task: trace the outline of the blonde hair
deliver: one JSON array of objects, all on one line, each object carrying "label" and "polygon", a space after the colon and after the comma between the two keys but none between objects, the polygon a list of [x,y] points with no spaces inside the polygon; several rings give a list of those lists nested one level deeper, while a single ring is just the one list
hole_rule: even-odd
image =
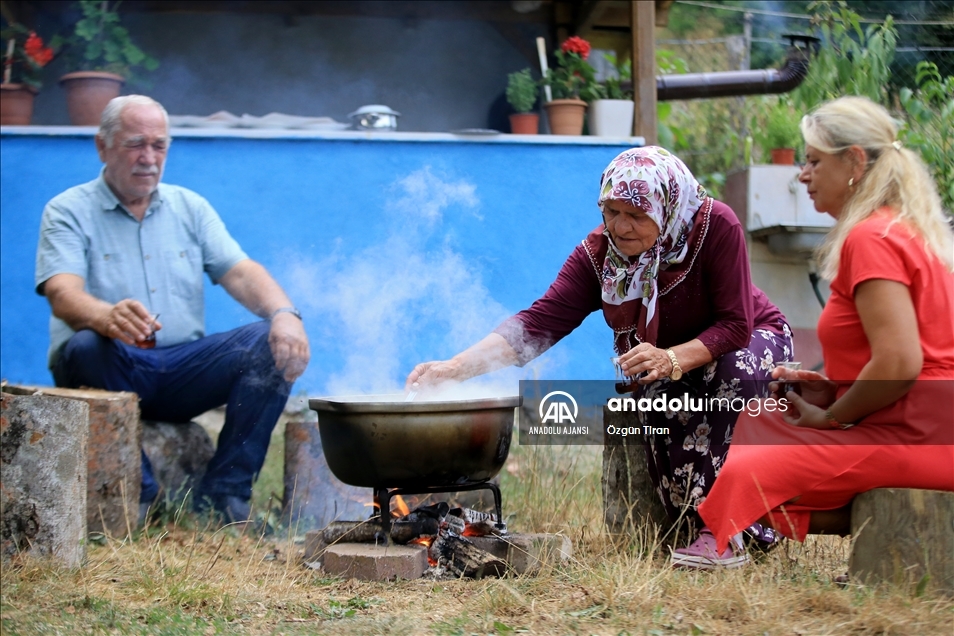
[{"label": "blonde hair", "polygon": [[817,253],[823,276],[831,280],[837,273],[842,245],[852,228],[880,208],[887,207],[893,211],[896,222],[901,222],[922,239],[929,252],[934,254],[950,270],[954,271],[954,239],[933,179],[917,153],[902,147],[897,138],[897,124],[883,107],[864,97],[843,97],[824,104],[802,119],[800,126],[805,143],[827,154],[843,154],[852,146],[861,146],[867,155],[867,163],[862,178],[855,184],[834,227]]}]

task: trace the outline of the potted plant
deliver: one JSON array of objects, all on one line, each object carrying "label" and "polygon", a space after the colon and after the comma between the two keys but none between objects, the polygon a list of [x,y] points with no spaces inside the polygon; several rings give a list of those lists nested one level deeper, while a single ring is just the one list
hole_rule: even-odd
[{"label": "potted plant", "polygon": [[67,104],[71,123],[75,125],[98,125],[101,114],[107,103],[118,95],[123,84],[133,78],[134,70],[141,67],[151,71],[158,67],[158,62],[146,54],[132,42],[128,30],[120,24],[118,9],[121,1],[111,2],[104,0],[81,0],[77,3],[82,13],[82,18],[78,20],[71,35],[65,38],[54,38],[53,46],[58,50],[62,49],[67,67],[72,70],[60,78],[60,83],[67,92]]},{"label": "potted plant", "polygon": [[765,155],[771,156],[771,164],[784,165],[794,165],[796,148],[802,141],[799,123],[799,118],[790,104],[780,101],[768,112],[765,122],[764,133],[761,137],[761,144]]},{"label": "potted plant", "polygon": [[577,36],[573,36],[564,41],[559,50],[555,52],[557,63],[555,68],[547,70],[543,83],[551,88],[553,99],[545,104],[552,134],[580,135],[582,132],[587,103],[596,98],[596,83],[593,69],[587,61],[591,47],[587,41]]},{"label": "potted plant", "polygon": [[42,39],[34,32],[19,24],[12,24],[0,32],[4,46],[2,81],[0,84],[0,125],[28,125],[32,117],[34,99],[42,84],[40,78],[42,68],[52,59],[54,54],[51,48],[44,46]]},{"label": "potted plant", "polygon": [[619,64],[615,54],[605,54],[604,57],[612,67],[612,73],[601,83],[597,87],[598,98],[589,104],[589,129],[591,134],[599,136],[628,137],[632,135],[634,114],[631,59]]},{"label": "potted plant", "polygon": [[532,77],[530,68],[526,68],[520,71],[509,74],[506,92],[506,98],[509,104],[516,112],[510,115],[511,132],[515,134],[538,134],[539,114],[532,111],[537,99],[538,87],[537,83]]}]

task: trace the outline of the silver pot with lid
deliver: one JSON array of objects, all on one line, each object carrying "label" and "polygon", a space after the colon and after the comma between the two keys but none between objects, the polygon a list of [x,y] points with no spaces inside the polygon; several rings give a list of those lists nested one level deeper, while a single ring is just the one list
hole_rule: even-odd
[{"label": "silver pot with lid", "polygon": [[361,107],[347,116],[352,120],[352,128],[356,130],[363,130],[392,131],[397,129],[397,118],[401,114],[385,105],[367,105]]}]

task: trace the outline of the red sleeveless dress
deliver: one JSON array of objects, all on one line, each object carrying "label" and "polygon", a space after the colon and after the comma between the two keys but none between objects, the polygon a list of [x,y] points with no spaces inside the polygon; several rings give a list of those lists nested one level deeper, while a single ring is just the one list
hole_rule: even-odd
[{"label": "red sleeveless dress", "polygon": [[[846,430],[820,430],[795,427],[785,422],[777,412],[764,412],[757,416],[740,414],[726,461],[699,512],[723,551],[731,537],[768,513],[775,528],[788,537],[804,541],[811,512],[844,507],[859,493],[882,487],[931,489],[954,491],[954,275],[924,247],[922,242],[883,209],[853,228],[843,245],[838,273],[831,285],[831,296],[819,320],[818,331],[824,354],[826,376],[835,380],[854,381],[872,354],[853,301],[854,291],[860,283],[874,278],[896,281],[908,286],[915,308],[924,363],[916,384],[902,399],[864,418],[856,427]],[[781,504],[799,496],[798,504]]]}]

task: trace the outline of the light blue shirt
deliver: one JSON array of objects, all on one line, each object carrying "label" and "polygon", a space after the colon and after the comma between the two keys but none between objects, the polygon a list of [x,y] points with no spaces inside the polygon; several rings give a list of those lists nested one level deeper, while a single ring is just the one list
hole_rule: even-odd
[{"label": "light blue shirt", "polygon": [[[220,217],[204,198],[185,188],[159,183],[141,223],[127,211],[107,185],[101,173],[96,180],[69,189],[52,199],[44,209],[36,260],[35,281],[37,294],[43,294],[42,285],[54,275],[66,273],[83,277],[88,293],[111,304],[129,298],[138,300],[153,314],[159,313],[163,328],[156,333],[158,348],[196,340],[205,334],[203,271],[215,283],[236,264],[248,257],[228,232]],[[52,368],[63,346],[75,332],[62,320],[51,315],[48,365]]]}]

